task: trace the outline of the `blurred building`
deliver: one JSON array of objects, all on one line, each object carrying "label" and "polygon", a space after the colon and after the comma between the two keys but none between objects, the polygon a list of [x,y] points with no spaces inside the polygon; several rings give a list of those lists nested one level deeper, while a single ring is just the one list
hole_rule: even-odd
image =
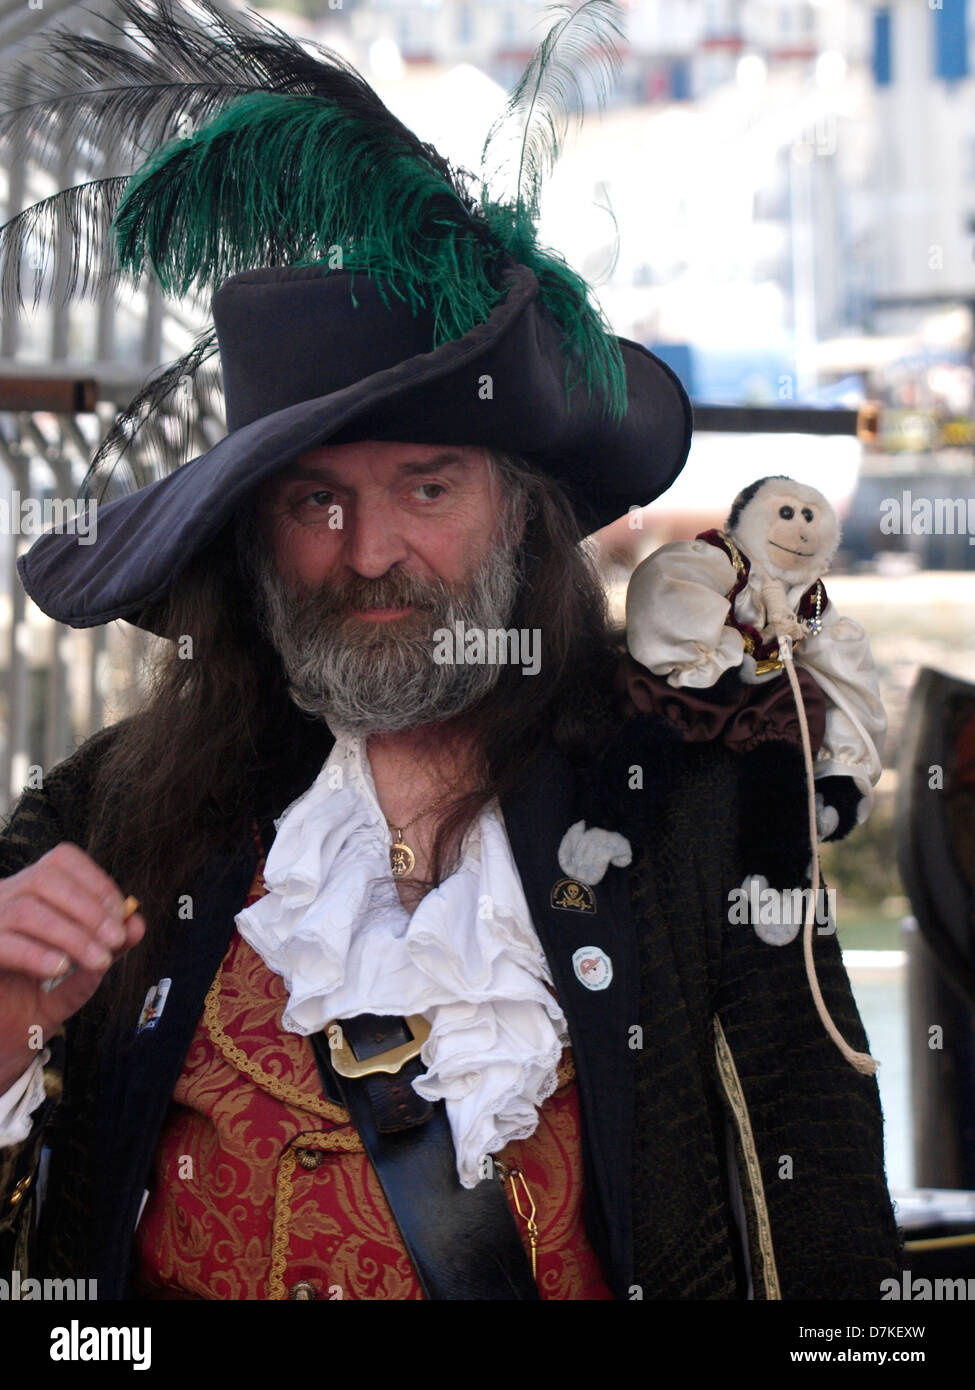
[{"label": "blurred building", "polygon": [[[772,63],[808,63],[826,48],[858,49],[864,56],[868,38],[862,21],[843,0],[622,0],[627,36],[626,70],[620,90],[621,100],[695,99],[735,79],[738,60],[747,53],[759,54]],[[378,39],[395,41],[405,63],[474,63],[506,86],[521,73],[540,36],[546,0],[375,0],[346,0],[334,11],[325,0],[318,6],[306,3],[302,9],[337,27],[344,26],[352,43],[367,47]]]},{"label": "blurred building", "polygon": [[[116,415],[154,371],[187,351],[203,320],[192,305],[166,302],[153,279],[110,285],[100,280],[89,298],[64,304],[61,291],[71,270],[54,237],[37,223],[25,238],[21,280],[27,307],[22,314],[4,312],[0,325],[0,812],[42,767],[50,767],[72,752],[81,738],[123,714],[136,691],[147,635],[125,623],[75,631],[51,621],[28,599],[16,575],[15,562],[34,540],[38,529],[21,524],[24,501],[62,507],[78,498],[89,464]],[[134,167],[122,129],[109,149],[67,138],[15,148],[0,145],[0,222],[5,223],[52,191],[115,176]],[[93,37],[108,32],[109,1],[44,0],[37,8],[17,0],[0,0],[0,68],[8,75],[37,44],[38,34],[53,26]],[[192,413],[192,437],[181,440],[185,457],[204,452],[224,433],[222,418],[201,411]],[[130,487],[152,480],[152,467],[136,438],[124,461]],[[96,279],[109,262],[111,247],[103,247],[90,265]],[[170,467],[184,460],[174,446]]]},{"label": "blurred building", "polygon": [[[966,295],[975,288],[972,240],[975,235],[975,104],[972,100],[970,0],[790,0],[631,0],[623,5],[626,33],[622,75],[594,141],[586,157],[573,141],[562,158],[565,175],[582,184],[584,198],[609,203],[620,226],[621,259],[606,288],[613,322],[624,334],[693,345],[691,388],[714,398],[790,399],[858,374],[847,347],[836,350],[848,370],[832,370],[824,341],[914,330],[918,305],[901,314],[878,304],[902,295]],[[508,89],[523,69],[546,23],[542,0],[347,0],[338,9],[306,0],[308,32],[341,44],[380,81],[435,76],[463,64]],[[579,243],[591,232],[562,217],[567,256],[588,273],[608,256],[602,233],[588,250]]]},{"label": "blurred building", "polygon": [[968,0],[937,0],[937,4],[908,0],[893,0],[872,12],[872,73],[875,86],[876,165],[872,181],[879,211],[875,239],[879,289],[884,296],[916,296],[919,303],[892,312],[890,322],[909,325],[926,297],[975,296],[975,99],[975,84],[972,78],[972,11]]}]

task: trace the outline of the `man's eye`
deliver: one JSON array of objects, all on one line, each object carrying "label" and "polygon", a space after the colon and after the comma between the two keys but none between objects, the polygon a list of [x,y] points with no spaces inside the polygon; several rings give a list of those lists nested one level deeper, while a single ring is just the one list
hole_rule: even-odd
[{"label": "man's eye", "polygon": [[[431,482],[418,484],[414,487],[413,492],[416,493],[423,489],[428,489],[432,488],[436,490],[438,495],[445,493],[446,489],[442,484]],[[436,500],[436,497],[428,497],[424,500]]]},{"label": "man's eye", "polygon": [[299,505],[303,506],[308,505],[313,509],[329,506],[334,498],[334,493],[326,490],[318,490],[306,495],[300,499]]},{"label": "man's eye", "polygon": [[794,509],[790,506],[786,505],[779,508],[779,514],[782,519],[791,520],[794,516]]}]

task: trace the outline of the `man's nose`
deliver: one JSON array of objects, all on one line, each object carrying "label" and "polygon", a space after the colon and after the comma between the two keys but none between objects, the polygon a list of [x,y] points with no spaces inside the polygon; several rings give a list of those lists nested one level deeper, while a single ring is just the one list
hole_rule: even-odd
[{"label": "man's nose", "polygon": [[343,528],[345,541],[344,558],[348,566],[361,576],[367,578],[380,578],[395,564],[407,558],[409,551],[390,510],[380,504],[357,502],[352,509],[346,509]]}]

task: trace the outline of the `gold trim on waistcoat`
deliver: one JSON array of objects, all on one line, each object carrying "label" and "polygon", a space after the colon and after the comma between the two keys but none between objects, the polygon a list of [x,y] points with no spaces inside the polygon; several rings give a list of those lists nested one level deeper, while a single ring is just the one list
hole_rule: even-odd
[{"label": "gold trim on waistcoat", "polygon": [[717,1067],[722,1086],[735,1120],[752,1198],[757,1228],[759,1251],[761,1258],[761,1274],[767,1300],[781,1300],[782,1296],[774,1253],[770,1224],[761,1171],[746,1101],[732,1053],[719,1018],[716,1014],[713,1019]]},{"label": "gold trim on waistcoat", "polygon": [[280,1159],[276,1178],[271,1250],[271,1262],[268,1286],[268,1298],[272,1300],[287,1300],[289,1296],[285,1283],[290,1244],[290,1229],[292,1214],[293,1180],[299,1150],[318,1150],[348,1152],[363,1152],[363,1146],[356,1132],[341,1131],[329,1132],[312,1131],[299,1134],[292,1139]]},{"label": "gold trim on waistcoat", "polygon": [[293,1176],[297,1159],[294,1151],[290,1146],[280,1159],[277,1175],[272,1232],[271,1262],[268,1286],[268,1298],[272,1300],[285,1300],[287,1296],[284,1280],[288,1255],[293,1187]]},{"label": "gold trim on waistcoat", "polygon": [[203,1012],[204,1023],[214,1044],[230,1064],[247,1075],[260,1087],[275,1097],[306,1112],[316,1114],[338,1123],[349,1125],[351,1121],[347,1110],[340,1106],[312,1093],[305,1092],[266,1073],[239,1048],[225,1033],[219,1014],[220,990],[220,973],[217,974],[207,994]]}]

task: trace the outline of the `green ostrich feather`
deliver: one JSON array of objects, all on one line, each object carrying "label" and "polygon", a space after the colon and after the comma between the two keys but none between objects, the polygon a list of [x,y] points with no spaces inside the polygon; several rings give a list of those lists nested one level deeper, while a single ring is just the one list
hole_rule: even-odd
[{"label": "green ostrich feather", "polygon": [[601,394],[604,413],[621,420],[626,408],[625,371],[618,342],[590,302],[585,282],[557,255],[536,245],[534,224],[521,204],[487,203],[483,211],[473,207],[438,170],[393,132],[322,96],[261,92],[237,98],[191,135],[165,144],[130,178],[112,224],[120,266],[137,276],[148,261],[165,293],[182,295],[193,287],[214,289],[231,274],[265,264],[321,264],[327,272],[330,247],[342,247],[341,268],[365,271],[385,289],[432,313],[435,346],[459,338],[484,321],[506,296],[501,274],[509,257],[528,266],[538,276],[541,301],[562,328],[568,393],[582,380],[590,394]]}]

